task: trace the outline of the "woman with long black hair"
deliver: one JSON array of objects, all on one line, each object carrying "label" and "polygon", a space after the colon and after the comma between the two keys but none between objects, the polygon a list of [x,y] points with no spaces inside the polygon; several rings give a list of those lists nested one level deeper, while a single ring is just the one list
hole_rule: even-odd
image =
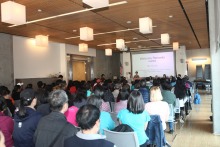
[{"label": "woman with long black hair", "polygon": [[35,98],[35,94],[34,90],[30,89],[26,89],[20,93],[20,103],[19,110],[15,113],[14,120],[14,133],[13,131],[14,145],[16,147],[34,147],[34,144],[33,139],[34,133],[37,127],[37,125],[41,117],[41,114],[35,111],[35,108],[34,108],[37,102],[37,99]]}]

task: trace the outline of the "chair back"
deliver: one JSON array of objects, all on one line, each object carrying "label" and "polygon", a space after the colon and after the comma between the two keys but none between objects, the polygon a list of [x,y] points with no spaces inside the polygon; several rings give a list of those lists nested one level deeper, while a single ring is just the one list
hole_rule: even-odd
[{"label": "chair back", "polygon": [[170,111],[169,117],[167,122],[174,122],[174,118],[175,116],[173,104],[169,104],[169,113]]},{"label": "chair back", "polygon": [[104,129],[104,132],[106,136],[106,140],[107,140],[115,144],[115,146],[120,147],[139,147],[139,144],[136,132],[116,132]]},{"label": "chair back", "polygon": [[112,112],[109,112],[113,121],[115,122],[115,126],[118,126],[119,124],[118,117],[117,119],[117,114]]}]

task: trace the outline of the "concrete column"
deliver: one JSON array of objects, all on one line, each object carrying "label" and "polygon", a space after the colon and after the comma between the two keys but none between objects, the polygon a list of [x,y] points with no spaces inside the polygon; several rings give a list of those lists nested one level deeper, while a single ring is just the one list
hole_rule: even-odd
[{"label": "concrete column", "polygon": [[187,75],[187,71],[186,58],[186,47],[184,46],[180,46],[180,49],[176,51],[176,62],[175,60],[176,66],[176,74],[181,74],[183,78],[184,75]]},{"label": "concrete column", "polygon": [[[127,73],[132,72],[131,69],[132,68],[131,65],[132,67],[131,63],[132,65],[131,60],[131,53],[129,52],[123,52],[122,55],[122,62],[121,63],[123,67],[123,71],[122,72],[124,77],[128,78],[131,76]],[[133,73],[135,72],[134,70]]]},{"label": "concrete column", "polygon": [[0,85],[3,85],[7,87],[8,87],[11,91],[14,85],[14,73],[13,56],[13,42],[12,35],[1,33],[0,34]]},{"label": "concrete column", "polygon": [[216,36],[220,35],[220,32],[217,32],[218,28],[217,28],[220,23],[218,17],[220,17],[220,14],[215,12],[218,12],[218,9],[220,9],[218,0],[210,0],[208,1],[209,9],[209,22],[210,40],[210,46],[211,64],[212,86],[213,104],[213,133],[216,135],[220,135],[220,48],[218,44],[217,46],[217,40],[218,40]]}]

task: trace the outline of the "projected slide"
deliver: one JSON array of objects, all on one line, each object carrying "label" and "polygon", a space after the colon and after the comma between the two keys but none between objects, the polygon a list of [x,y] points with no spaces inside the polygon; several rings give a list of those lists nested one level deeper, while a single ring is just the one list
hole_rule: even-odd
[{"label": "projected slide", "polygon": [[159,52],[157,53],[148,53],[136,54],[132,54],[132,69],[133,75],[135,75],[135,71],[138,71],[138,73],[140,77],[156,76],[162,77],[163,74],[166,74],[167,76],[174,75],[174,57],[173,52]]}]

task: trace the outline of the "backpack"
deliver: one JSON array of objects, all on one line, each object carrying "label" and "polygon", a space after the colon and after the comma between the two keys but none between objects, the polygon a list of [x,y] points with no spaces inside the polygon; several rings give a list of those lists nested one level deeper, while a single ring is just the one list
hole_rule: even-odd
[{"label": "backpack", "polygon": [[194,96],[194,104],[200,104],[201,102],[201,98],[199,94],[197,92]]}]

